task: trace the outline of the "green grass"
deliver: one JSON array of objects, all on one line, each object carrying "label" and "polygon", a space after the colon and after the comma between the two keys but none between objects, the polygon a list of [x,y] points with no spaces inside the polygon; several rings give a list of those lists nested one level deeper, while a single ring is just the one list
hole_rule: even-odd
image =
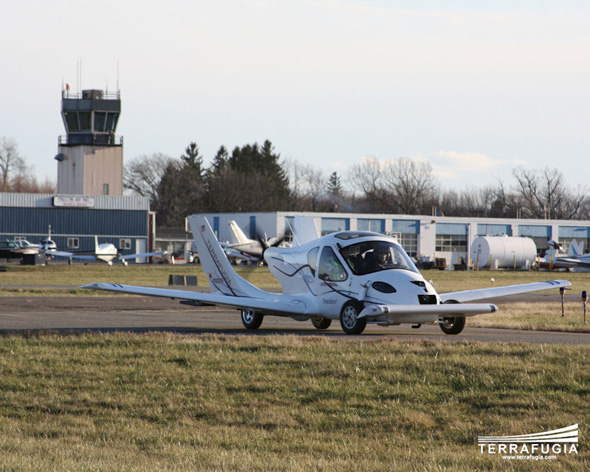
[{"label": "green grass", "polygon": [[[590,466],[587,437],[590,420],[590,347],[534,345],[335,340],[292,336],[190,336],[163,334],[52,335],[0,337],[0,470],[45,470],[358,471],[587,470]],[[531,434],[576,423],[581,425],[579,455],[563,456],[555,461],[510,461],[478,452],[477,435]]]}]

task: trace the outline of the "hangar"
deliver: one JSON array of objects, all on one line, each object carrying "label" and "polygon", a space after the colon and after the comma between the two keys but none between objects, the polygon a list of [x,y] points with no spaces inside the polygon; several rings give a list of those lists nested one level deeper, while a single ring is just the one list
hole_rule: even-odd
[{"label": "hangar", "polygon": [[434,259],[443,257],[447,268],[462,268],[471,266],[469,250],[473,241],[480,236],[527,236],[535,242],[538,254],[543,254],[547,248],[547,241],[552,239],[562,244],[563,250],[567,251],[572,240],[582,241],[586,252],[590,246],[590,221],[479,218],[386,214],[333,213],[272,212],[269,213],[212,213],[206,215],[220,241],[229,240],[228,221],[235,220],[250,238],[255,238],[257,231],[268,236],[285,235],[288,241],[291,236],[292,221],[295,215],[305,215],[314,217],[316,226],[322,235],[341,230],[366,230],[395,236],[409,255],[418,258],[428,256]]},{"label": "hangar", "polygon": [[149,209],[149,199],[145,197],[101,196],[34,194],[0,193],[0,240],[26,239],[34,244],[50,235],[60,249],[94,251],[94,236],[97,235],[100,243],[109,242],[113,244],[124,254],[144,252],[153,247],[155,231],[155,216]]}]

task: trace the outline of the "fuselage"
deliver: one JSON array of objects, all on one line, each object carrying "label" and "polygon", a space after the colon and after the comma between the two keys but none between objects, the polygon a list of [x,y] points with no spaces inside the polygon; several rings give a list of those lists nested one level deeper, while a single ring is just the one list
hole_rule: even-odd
[{"label": "fuselage", "polygon": [[[376,233],[346,231],[326,236],[299,247],[289,248],[268,248],[264,254],[265,260],[274,276],[279,280],[283,289],[283,293],[305,299],[309,314],[334,319],[339,317],[343,306],[347,301],[352,300],[367,304],[400,305],[436,304],[441,302],[433,286],[424,279],[407,254],[395,239]],[[429,315],[423,322],[435,321],[436,316]]]}]

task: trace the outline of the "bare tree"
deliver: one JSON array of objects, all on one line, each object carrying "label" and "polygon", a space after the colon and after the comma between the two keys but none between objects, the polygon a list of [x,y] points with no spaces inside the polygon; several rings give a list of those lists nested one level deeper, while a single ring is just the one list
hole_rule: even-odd
[{"label": "bare tree", "polygon": [[548,219],[576,219],[580,217],[580,211],[586,200],[584,189],[579,186],[575,192],[568,191],[561,172],[557,169],[527,170],[518,167],[512,171],[516,181],[515,193],[522,199],[523,205],[522,212],[524,217]]},{"label": "bare tree", "polygon": [[16,143],[12,138],[4,137],[0,139],[0,168],[1,190],[3,192],[10,191],[10,186],[12,174],[17,172],[24,173],[26,172],[26,165],[24,161],[19,155]]},{"label": "bare tree", "polygon": [[383,167],[382,162],[374,158],[366,158],[360,164],[356,164],[352,166],[349,172],[348,179],[353,189],[355,189],[359,191],[363,199],[365,199],[368,205],[368,211],[387,211],[391,199],[389,199],[387,193],[383,187]]},{"label": "bare tree", "polygon": [[141,156],[131,161],[125,166],[124,173],[124,187],[137,195],[149,197],[152,204],[156,205],[159,201],[159,197],[158,188],[163,175],[169,165],[174,159],[161,153],[156,153],[149,156],[147,155]]},{"label": "bare tree", "polygon": [[380,161],[376,159],[370,158],[352,167],[349,178],[352,183],[372,206],[374,211],[383,211],[396,213],[413,214],[422,213],[428,211],[436,200],[438,189],[430,164],[426,162],[418,162],[405,158],[400,158],[387,161]]}]

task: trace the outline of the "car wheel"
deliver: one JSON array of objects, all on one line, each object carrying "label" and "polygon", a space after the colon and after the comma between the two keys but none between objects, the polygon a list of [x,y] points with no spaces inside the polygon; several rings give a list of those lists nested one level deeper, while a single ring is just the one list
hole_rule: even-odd
[{"label": "car wheel", "polygon": [[316,329],[320,330],[324,330],[329,328],[331,324],[332,320],[330,319],[324,318],[317,316],[312,316],[311,319],[313,325]]},{"label": "car wheel", "polygon": [[361,334],[365,329],[367,322],[366,318],[358,318],[358,316],[362,310],[362,305],[360,302],[351,300],[345,303],[341,309],[340,318],[341,327],[346,334]]},{"label": "car wheel", "polygon": [[263,319],[263,315],[251,309],[241,309],[241,315],[242,323],[246,329],[254,330],[260,327],[262,323]]},{"label": "car wheel", "polygon": [[465,317],[444,317],[440,322],[439,320],[439,325],[442,331],[446,334],[452,335],[456,335],[460,333],[464,329],[465,325]]}]

